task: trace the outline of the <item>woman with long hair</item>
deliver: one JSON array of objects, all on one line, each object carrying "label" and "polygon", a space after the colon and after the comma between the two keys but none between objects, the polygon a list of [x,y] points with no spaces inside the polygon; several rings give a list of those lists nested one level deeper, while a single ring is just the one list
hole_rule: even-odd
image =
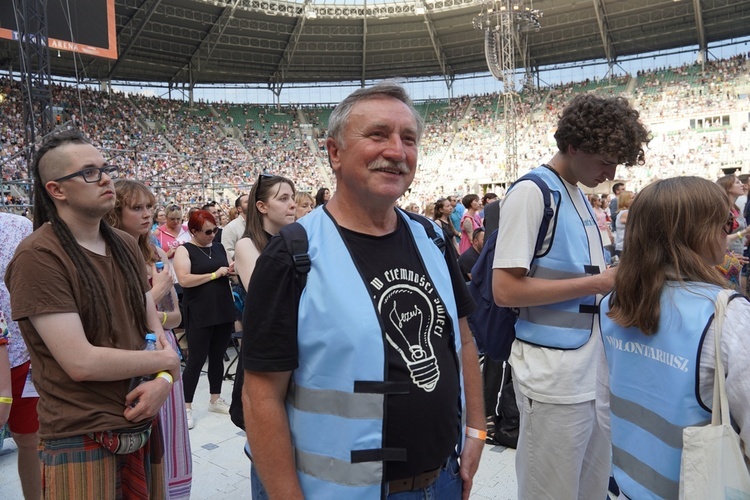
[{"label": "woman with long hair", "polygon": [[[261,174],[249,194],[245,233],[235,244],[235,268],[240,281],[246,292],[258,258],[273,236],[279,234],[282,227],[294,223],[297,217],[295,198],[295,187],[293,182],[285,177],[266,174]],[[241,356],[239,356],[234,382],[230,412],[233,422],[244,429],[244,419],[242,401],[242,390],[244,383],[244,373]],[[243,328],[250,327],[244,323]]]},{"label": "woman with long hair", "polygon": [[727,236],[727,245],[730,251],[738,255],[742,255],[744,251],[744,245],[747,234],[750,230],[745,219],[736,203],[738,198],[743,194],[743,184],[736,175],[732,174],[719,178],[716,182],[724,191],[729,198],[731,206],[731,212],[734,220],[731,234]]},{"label": "woman with long hair", "polygon": [[[116,203],[114,209],[106,217],[107,222],[115,228],[125,231],[136,239],[144,259],[151,284],[151,293],[159,311],[166,337],[173,349],[179,353],[179,347],[171,329],[179,325],[181,321],[181,315],[176,303],[176,294],[173,284],[173,271],[163,250],[151,242],[150,228],[155,201],[154,195],[142,182],[128,179],[117,179],[114,183],[116,194]],[[192,479],[192,458],[184,403],[183,384],[181,379],[173,382],[170,394],[159,412],[159,419],[164,449],[169,451],[164,454],[167,499],[189,498]],[[155,266],[158,261],[164,266],[160,273]]]},{"label": "woman with long hair", "polygon": [[[600,323],[607,364],[600,372],[597,400],[600,411],[610,405],[614,475],[621,492],[628,498],[678,498],[683,430],[687,426],[703,425],[711,416],[715,366],[714,331],[715,301],[727,285],[714,266],[723,259],[726,247],[726,235],[732,228],[731,205],[721,188],[714,183],[697,177],[677,177],[656,182],[642,189],[630,208],[625,245],[627,249],[620,262],[613,291],[601,301]],[[750,303],[741,295],[734,295],[727,306],[721,332],[720,354],[724,364],[727,391],[732,420],[738,425],[747,457],[750,435],[750,388],[746,375],[750,366],[750,345],[745,338],[750,325]]]},{"label": "woman with long hair", "polygon": [[229,406],[221,397],[221,389],[224,370],[223,360],[233,328],[234,318],[234,305],[228,275],[233,272],[233,263],[229,263],[225,248],[214,239],[218,230],[216,218],[207,210],[195,210],[187,223],[192,239],[175,251],[174,267],[177,278],[183,289],[184,319],[190,352],[183,375],[186,411],[189,429],[194,426],[192,403],[202,367],[208,358],[208,375],[210,398],[207,411],[228,414]]},{"label": "woman with long hair", "polygon": [[331,195],[330,190],[322,186],[317,192],[315,196],[315,202],[317,207],[321,207],[330,199]]},{"label": "woman with long hair", "polygon": [[727,251],[721,264],[717,268],[733,289],[741,293],[747,290],[747,277],[745,272],[747,259],[744,255],[744,245],[749,229],[745,219],[736,203],[738,197],[743,194],[743,185],[737,176],[731,174],[719,178],[716,182],[724,191],[729,200],[731,207],[732,223],[731,232],[727,236]]},{"label": "woman with long hair", "polygon": [[440,198],[434,203],[433,218],[435,221],[443,230],[445,240],[452,242],[456,251],[458,251],[458,246],[456,240],[460,235],[455,229],[451,221],[450,216],[454,209],[449,200],[445,198]]},{"label": "woman with long hair", "polygon": [[235,246],[235,269],[246,291],[257,259],[272,236],[278,234],[281,227],[296,221],[295,189],[294,182],[284,177],[265,174],[261,174],[250,192],[245,232]]}]

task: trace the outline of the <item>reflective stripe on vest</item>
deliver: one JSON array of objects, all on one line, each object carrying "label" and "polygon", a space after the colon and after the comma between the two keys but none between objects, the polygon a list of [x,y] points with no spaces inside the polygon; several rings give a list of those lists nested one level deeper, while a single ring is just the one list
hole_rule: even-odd
[{"label": "reflective stripe on vest", "polygon": [[688,426],[703,425],[710,420],[710,413],[697,398],[698,353],[703,339],[713,317],[715,299],[721,288],[713,285],[690,283],[681,286],[673,281],[664,285],[660,300],[660,318],[658,330],[654,335],[647,336],[635,327],[623,328],[608,318],[610,295],[602,299],[600,321],[602,334],[610,375],[610,400],[614,474],[621,491],[630,498],[677,498],[679,489],[680,463],[682,448],[682,430]]},{"label": "reflective stripe on vest", "polygon": [[[404,450],[383,448],[385,394],[404,393],[404,384],[383,382],[387,362],[386,339],[368,289],[361,277],[333,221],[325,210],[316,210],[299,220],[308,233],[311,268],[300,301],[298,323],[299,366],[293,373],[287,397],[287,408],[300,484],[307,498],[376,499],[383,494],[383,460],[406,459]],[[427,273],[446,307],[453,329],[454,346],[460,363],[461,345],[455,299],[445,258],[420,224],[399,213],[413,237]],[[461,416],[465,419],[463,377],[459,366],[461,389]]]},{"label": "reflective stripe on vest", "polygon": [[[528,276],[545,279],[568,279],[589,276],[592,272],[599,272],[598,267],[592,266],[592,252],[602,253],[601,243],[597,249],[590,249],[585,223],[596,225],[596,220],[590,208],[586,223],[582,220],[564,183],[552,169],[540,166],[531,172],[539,177],[548,185],[554,200],[555,214],[550,245],[545,254],[532,261]],[[516,338],[525,342],[545,347],[560,349],[577,349],[584,345],[591,336],[597,297],[592,295],[554,304],[520,308],[519,317],[516,326]],[[583,196],[579,189],[578,195]]]}]

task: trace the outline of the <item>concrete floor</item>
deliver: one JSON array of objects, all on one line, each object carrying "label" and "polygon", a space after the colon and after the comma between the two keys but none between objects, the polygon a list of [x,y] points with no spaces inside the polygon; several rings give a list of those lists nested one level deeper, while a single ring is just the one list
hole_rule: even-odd
[{"label": "concrete floor", "polygon": [[[208,412],[208,383],[206,374],[202,372],[193,406],[196,425],[190,432],[193,461],[193,478],[191,498],[202,500],[207,499],[224,500],[249,499],[251,494],[250,475],[250,464],[243,452],[245,433],[232,424],[228,416]],[[475,480],[471,498],[478,500],[490,499],[503,500],[515,500],[517,496],[514,462],[515,451],[504,447],[486,445]],[[6,439],[0,455],[0,498],[7,500],[23,499],[17,472],[17,451],[12,439]],[[232,381],[225,381],[222,387],[222,395],[227,402],[231,400]]]}]

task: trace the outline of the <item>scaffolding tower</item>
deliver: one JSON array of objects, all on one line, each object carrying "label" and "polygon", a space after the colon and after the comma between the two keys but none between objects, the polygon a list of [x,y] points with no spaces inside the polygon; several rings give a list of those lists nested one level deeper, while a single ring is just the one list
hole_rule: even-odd
[{"label": "scaffolding tower", "polygon": [[31,169],[37,139],[42,138],[51,131],[54,125],[52,113],[51,75],[48,43],[47,0],[17,0],[14,4],[17,23],[21,70],[21,84],[24,100],[24,126],[27,164],[30,179],[32,178]]},{"label": "scaffolding tower", "polygon": [[492,0],[483,4],[482,11],[473,21],[474,28],[485,31],[485,54],[488,68],[492,75],[503,84],[503,90],[501,95],[503,107],[503,133],[505,149],[505,160],[501,180],[508,184],[518,178],[518,159],[517,155],[518,133],[518,111],[521,97],[516,90],[516,55],[517,51],[521,56],[525,88],[533,83],[528,55],[527,32],[540,30],[542,13],[533,8],[531,0]]}]

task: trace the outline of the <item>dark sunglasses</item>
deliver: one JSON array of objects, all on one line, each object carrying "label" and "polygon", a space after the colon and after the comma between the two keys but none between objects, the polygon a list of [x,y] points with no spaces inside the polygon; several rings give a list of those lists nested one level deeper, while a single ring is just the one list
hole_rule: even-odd
[{"label": "dark sunglasses", "polygon": [[261,185],[263,179],[271,179],[277,176],[270,174],[263,173],[259,174],[258,179],[255,186],[254,187],[255,191],[254,200],[256,204],[259,200],[260,201],[259,197]]},{"label": "dark sunglasses", "polygon": [[218,227],[213,227],[215,228],[203,231],[204,234],[208,236],[218,233],[219,229]]}]

